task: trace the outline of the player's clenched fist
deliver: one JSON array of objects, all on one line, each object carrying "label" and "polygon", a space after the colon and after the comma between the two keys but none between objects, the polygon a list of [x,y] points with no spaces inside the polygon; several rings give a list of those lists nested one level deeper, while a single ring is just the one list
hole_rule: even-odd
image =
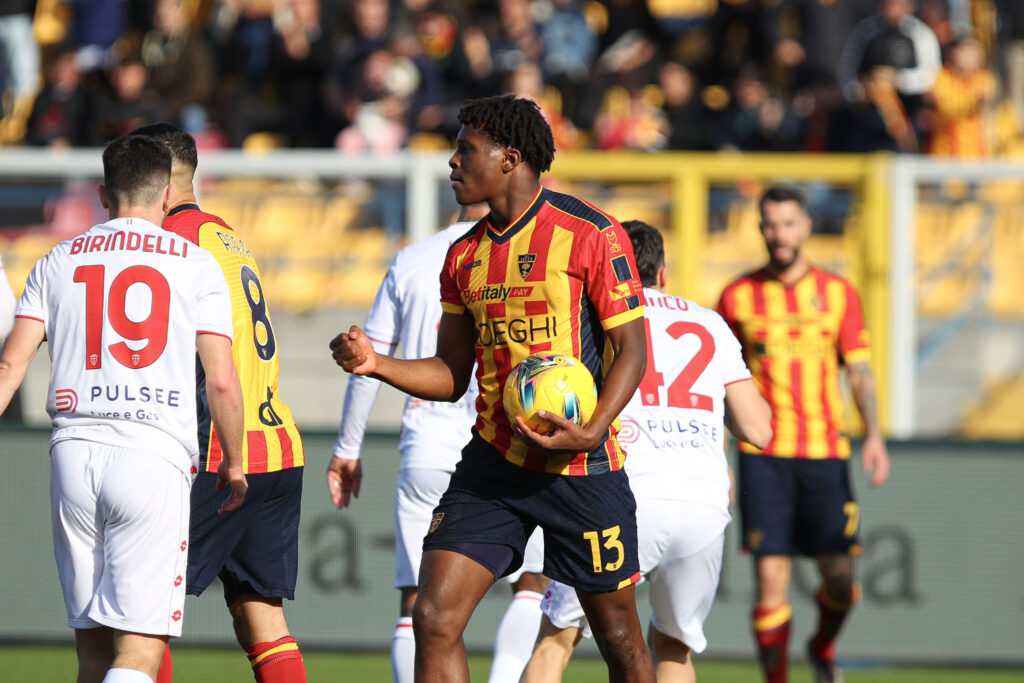
[{"label": "player's clenched fist", "polygon": [[366,334],[358,326],[353,325],[348,332],[341,333],[331,340],[330,345],[335,362],[346,371],[358,375],[370,375],[376,370],[376,354]]}]

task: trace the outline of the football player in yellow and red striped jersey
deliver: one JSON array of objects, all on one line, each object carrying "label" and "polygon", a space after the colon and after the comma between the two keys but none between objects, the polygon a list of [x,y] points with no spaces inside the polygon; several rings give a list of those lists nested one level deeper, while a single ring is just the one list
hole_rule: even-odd
[{"label": "football player in yellow and red striped jersey", "polygon": [[[289,633],[281,600],[293,599],[297,575],[298,537],[304,456],[302,439],[288,406],[278,397],[279,353],[257,263],[239,235],[222,219],[199,209],[192,185],[198,161],[194,138],[172,124],[152,124],[132,131],[163,143],[171,152],[172,162],[170,207],[162,226],[213,253],[225,276],[231,297],[234,338],[232,354],[244,395],[243,467],[250,483],[250,496],[234,516],[217,516],[218,498],[214,478],[222,458],[221,442],[210,424],[203,372],[197,365],[197,401],[199,409],[200,471],[192,487],[189,558],[186,593],[199,596],[214,579],[220,577],[238,641],[246,651],[257,683],[301,683],[307,679],[302,656],[295,639]],[[170,682],[168,655],[157,683]]]},{"label": "football player in yellow and red striped jersey", "polygon": [[861,552],[857,536],[859,513],[848,477],[849,440],[845,432],[839,382],[840,366],[847,368],[854,399],[866,429],[861,458],[872,485],[881,485],[889,475],[889,459],[879,425],[868,337],[857,292],[847,280],[812,265],[800,249],[813,227],[803,193],[793,187],[770,187],[761,198],[761,229],[769,255],[769,264],[732,282],[722,293],[718,309],[743,345],[745,359],[762,394],[772,408],[773,439],[763,450],[740,441],[739,478],[744,547],[755,557],[757,600],[752,619],[767,682],[785,683],[787,674],[786,654],[791,618],[788,591],[792,555],[798,553],[815,557],[824,583],[818,593],[819,626],[807,647],[818,681],[841,680],[834,652],[837,634],[860,592],[855,580],[853,556]]},{"label": "football player in yellow and red striped jersey", "polygon": [[[527,538],[538,525],[545,531],[545,574],[577,589],[614,680],[654,682],[654,672],[636,612],[633,585],[639,578],[635,509],[614,422],[643,377],[646,355],[642,292],[630,241],[617,220],[583,201],[541,188],[539,176],[550,167],[554,152],[551,131],[534,101],[505,95],[469,101],[460,109],[457,148],[449,161],[453,190],[460,205],[486,201],[491,212],[451,246],[440,279],[443,312],[435,357],[405,361],[375,353],[365,334],[356,325],[330,342],[335,360],[347,371],[379,378],[414,396],[430,400],[454,400],[462,395],[477,361],[478,416],[473,435],[434,514],[424,545],[419,592],[413,611],[417,680],[469,681],[461,635],[476,605],[493,582],[520,566]],[[598,405],[589,423],[582,428],[557,415],[541,414],[557,427],[549,436],[533,433],[519,417],[514,425],[505,418],[501,401],[503,383],[514,365],[533,353],[568,354],[585,363],[599,387]]]}]

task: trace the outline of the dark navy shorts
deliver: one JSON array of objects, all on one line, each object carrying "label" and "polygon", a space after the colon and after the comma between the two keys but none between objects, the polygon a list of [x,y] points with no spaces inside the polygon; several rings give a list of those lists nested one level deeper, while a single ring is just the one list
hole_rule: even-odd
[{"label": "dark navy shorts", "polygon": [[[510,574],[521,565],[527,540],[538,525],[543,529],[545,551],[544,574],[567,585],[591,592],[613,591],[639,581],[639,572],[635,501],[624,470],[588,476],[568,476],[527,470],[507,461],[489,444],[475,434],[465,449],[448,488],[435,509],[428,533],[424,540],[424,550],[451,550],[472,557],[495,573],[496,578]],[[509,557],[508,553],[471,553],[466,551],[467,544],[498,545],[511,549],[511,563],[503,567],[489,566],[486,557]]]},{"label": "dark navy shorts", "polygon": [[200,473],[193,484],[191,498],[190,544],[186,588],[188,595],[200,595],[218,576],[223,583],[225,600],[229,606],[244,594],[293,599],[297,576],[298,538],[303,468],[299,467],[274,472],[246,475],[249,487],[242,506],[233,512],[218,516],[217,511],[228,495],[226,491],[216,492],[217,474],[208,472]]},{"label": "dark navy shorts", "polygon": [[784,458],[740,452],[739,457],[739,483],[743,549],[756,556],[779,555],[859,554],[859,508],[854,499],[849,477],[849,461],[840,459],[822,459]]}]

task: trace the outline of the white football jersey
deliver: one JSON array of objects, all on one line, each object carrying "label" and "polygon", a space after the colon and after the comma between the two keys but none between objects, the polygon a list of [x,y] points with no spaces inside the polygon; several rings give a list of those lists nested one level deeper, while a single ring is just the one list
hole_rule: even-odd
[{"label": "white football jersey", "polygon": [[647,370],[637,390],[621,414],[619,440],[627,452],[626,467],[636,497],[700,501],[727,509],[729,482],[725,452],[724,401],[726,384],[752,378],[742,356],[742,347],[720,315],[693,302],[645,287],[645,322],[648,340]]},{"label": "white football jersey", "polygon": [[[400,345],[404,357],[412,359],[432,357],[436,352],[437,333],[442,315],[439,278],[448,249],[452,242],[470,230],[476,222],[459,222],[417,243],[400,250],[391,265],[366,320],[364,330],[378,353],[394,355]],[[439,468],[453,470],[460,457],[461,448],[469,442],[477,414],[475,403],[478,391],[475,381],[471,381],[465,395],[454,403],[426,401],[412,397],[407,398],[403,414],[399,448],[403,455],[402,467]],[[335,455],[344,458],[358,458],[369,414],[380,382],[369,377],[351,376],[346,393]]]},{"label": "white football jersey", "polygon": [[151,451],[188,473],[198,451],[195,394],[196,334],[209,333],[232,338],[231,303],[223,274],[211,253],[143,219],[119,218],[94,227],[76,238],[60,243],[34,265],[15,315],[40,320],[44,325],[52,367],[46,405],[54,427],[52,442],[74,438]]}]

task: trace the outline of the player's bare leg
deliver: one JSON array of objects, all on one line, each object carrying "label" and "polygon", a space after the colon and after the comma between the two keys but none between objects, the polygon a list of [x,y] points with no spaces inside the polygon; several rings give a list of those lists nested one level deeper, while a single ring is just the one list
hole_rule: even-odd
[{"label": "player's bare leg", "polygon": [[444,682],[449,683],[469,682],[469,674],[463,637],[463,632],[476,606],[494,582],[494,574],[488,569],[467,556],[452,551],[437,549],[423,552],[419,580],[419,594],[412,609],[413,625],[416,643],[416,683]]},{"label": "player's bare leg", "polygon": [[655,682],[654,669],[650,654],[645,644],[635,604],[635,587],[631,585],[614,591],[595,593],[577,589],[577,595],[590,624],[597,644],[608,667],[610,682],[651,683]]},{"label": "player's bare leg", "polygon": [[75,629],[75,637],[78,667],[77,683],[100,683],[114,660],[113,630],[107,627],[102,627],[91,629]]},{"label": "player's bare leg", "polygon": [[249,657],[256,680],[261,683],[274,683],[281,681],[301,683],[307,680],[301,653],[295,639],[291,637],[285,617],[281,598],[270,598],[252,594],[243,594],[229,607],[237,640]]},{"label": "player's bare leg", "polygon": [[783,555],[769,555],[755,558],[756,602],[752,617],[753,627],[763,671],[767,683],[786,683],[788,662],[787,652],[791,620],[791,608],[787,598],[792,571],[792,563],[790,557]]},{"label": "player's bare leg", "polygon": [[143,673],[151,679],[155,681],[167,644],[168,637],[113,630],[113,643],[114,657],[108,673],[108,677],[112,675],[114,670],[126,670]]},{"label": "player's bare leg", "polygon": [[807,644],[808,656],[814,672],[816,683],[839,683],[843,680],[841,670],[835,660],[835,641],[849,613],[859,598],[859,587],[854,580],[854,561],[851,556],[840,554],[831,555],[818,555],[816,559],[823,583],[817,595],[818,612],[819,616],[817,630]]},{"label": "player's bare leg", "polygon": [[560,683],[571,656],[582,637],[581,629],[573,627],[563,629],[554,626],[546,616],[542,616],[541,624],[536,646],[521,678],[521,683]]},{"label": "player's bare leg", "polygon": [[648,643],[655,665],[656,676],[658,683],[696,683],[696,675],[689,648],[682,642],[657,630],[652,624],[649,628],[648,635]]}]

